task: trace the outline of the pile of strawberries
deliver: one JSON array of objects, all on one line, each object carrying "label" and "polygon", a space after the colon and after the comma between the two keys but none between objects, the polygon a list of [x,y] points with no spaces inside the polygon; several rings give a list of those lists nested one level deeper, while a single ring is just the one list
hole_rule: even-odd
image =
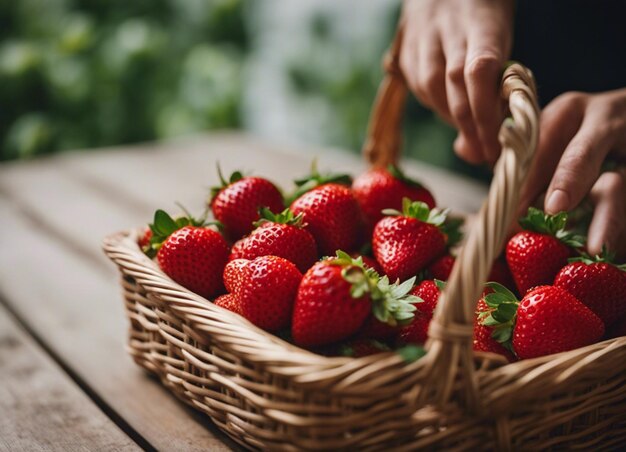
[{"label": "pile of strawberries", "polygon": [[[362,356],[425,342],[438,298],[456,262],[451,250],[460,239],[461,220],[449,218],[447,210],[437,209],[431,192],[392,166],[386,169],[371,169],[354,180],[344,175],[320,175],[315,169],[311,176],[295,181],[296,189],[288,202],[276,186],[265,178],[245,176],[237,172],[214,188],[207,206],[216,221],[208,222],[187,215],[175,218],[158,209],[153,221],[139,239],[139,246],[175,281],[223,308],[242,316],[258,327],[319,353]],[[521,223],[525,230],[508,241],[505,257],[495,261],[481,300],[477,300],[474,341],[475,350],[499,353],[511,361],[564,351],[594,343],[603,338],[626,333],[626,271],[611,262],[607,253],[593,260],[579,251],[583,245],[581,238],[565,231],[566,214],[550,217],[533,208]]]}]

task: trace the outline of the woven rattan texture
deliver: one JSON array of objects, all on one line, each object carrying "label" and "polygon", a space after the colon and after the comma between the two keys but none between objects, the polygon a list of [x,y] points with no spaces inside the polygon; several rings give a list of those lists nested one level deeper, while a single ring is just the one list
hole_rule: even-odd
[{"label": "woven rattan texture", "polygon": [[[496,356],[485,354],[474,359],[475,375],[483,408],[480,413],[470,413],[454,398],[438,407],[418,395],[439,383],[428,379],[430,362],[427,358],[407,365],[394,353],[356,359],[322,357],[297,348],[256,328],[245,320],[185,290],[173,282],[142,254],[132,236],[119,234],[106,239],[105,251],[120,267],[130,329],[128,350],[138,364],[156,375],[180,399],[210,416],[216,424],[241,444],[249,448],[280,450],[343,450],[357,447],[361,450],[412,450],[421,448],[498,449],[579,448],[583,450],[618,447],[626,440],[626,338],[615,339],[567,353],[505,365]],[[462,379],[456,377],[453,394],[462,394]]]}]

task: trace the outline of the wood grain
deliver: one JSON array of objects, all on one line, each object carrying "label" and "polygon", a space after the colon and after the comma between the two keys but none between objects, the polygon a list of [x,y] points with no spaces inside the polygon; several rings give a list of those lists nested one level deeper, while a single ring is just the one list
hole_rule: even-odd
[{"label": "wood grain", "polygon": [[92,450],[129,451],[141,449],[109,419],[21,328],[17,325],[4,308],[0,306],[0,390],[0,450],[13,451],[55,450],[63,451]]},{"label": "wood grain", "polygon": [[0,285],[5,298],[12,308],[82,382],[98,394],[102,401],[121,417],[154,448],[161,450],[228,450],[230,442],[208,420],[182,404],[162,388],[159,383],[137,368],[125,352],[126,325],[116,276],[113,271],[107,273],[79,254],[74,253],[19,213],[17,209],[0,196],[0,215],[3,219],[0,231]]}]

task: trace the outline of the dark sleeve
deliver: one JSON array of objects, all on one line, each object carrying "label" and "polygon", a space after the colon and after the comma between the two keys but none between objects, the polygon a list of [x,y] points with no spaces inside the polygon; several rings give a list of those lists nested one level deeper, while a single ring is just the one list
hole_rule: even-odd
[{"label": "dark sleeve", "polygon": [[572,90],[590,92],[597,92],[626,87],[626,0],[518,0],[515,21],[514,43],[512,58],[523,63],[533,70],[538,84],[540,102],[544,105],[561,93]]}]

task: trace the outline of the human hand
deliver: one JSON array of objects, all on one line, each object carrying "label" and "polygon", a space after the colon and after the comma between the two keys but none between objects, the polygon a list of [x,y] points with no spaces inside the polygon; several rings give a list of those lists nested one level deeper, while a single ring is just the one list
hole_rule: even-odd
[{"label": "human hand", "polygon": [[500,146],[497,136],[503,117],[503,109],[499,94],[500,77],[504,62],[510,54],[512,34],[513,0],[407,0],[404,5],[403,20],[404,33],[400,56],[400,65],[408,85],[421,102],[434,110],[446,121],[458,129],[459,134],[453,146],[458,156],[471,163],[495,163],[500,153]]},{"label": "human hand", "polygon": [[597,94],[569,92],[554,99],[542,112],[540,123],[540,136],[535,158],[522,194],[520,214],[547,188],[545,199],[545,209],[549,214],[573,209],[588,195],[595,208],[589,229],[587,249],[590,254],[599,254],[603,244],[620,254],[626,252],[626,175],[624,171],[613,170],[601,173],[602,164],[610,153],[617,160],[626,160],[626,88]]}]

